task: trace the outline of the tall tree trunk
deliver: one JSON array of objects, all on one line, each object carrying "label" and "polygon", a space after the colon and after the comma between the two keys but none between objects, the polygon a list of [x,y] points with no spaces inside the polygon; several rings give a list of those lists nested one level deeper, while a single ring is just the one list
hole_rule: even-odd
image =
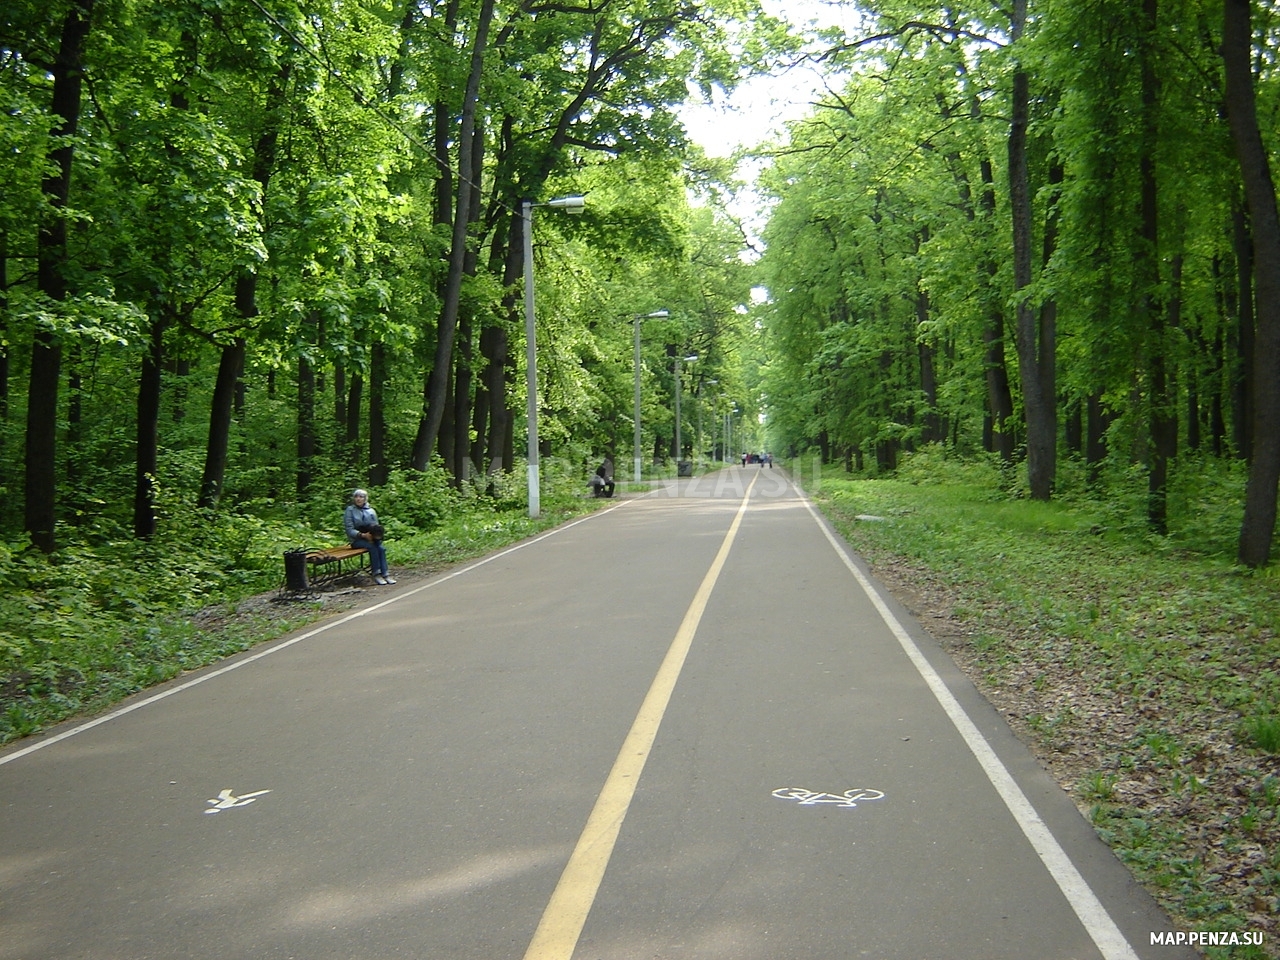
[{"label": "tall tree trunk", "polygon": [[135,488],[133,511],[134,536],[138,539],[149,539],[155,534],[157,526],[154,504],[155,481],[158,471],[159,425],[163,362],[163,337],[170,318],[166,315],[153,319],[149,348],[143,359],[139,379],[136,412]]},{"label": "tall tree trunk", "polygon": [[[1012,429],[1013,401],[1007,366],[1005,316],[996,288],[999,267],[994,259],[989,259],[985,266],[987,290],[988,318],[983,330],[984,352],[984,372],[987,389],[991,436],[989,449],[999,452],[1003,463],[1010,464],[1014,460],[1015,439]],[[985,157],[980,164],[983,187],[981,204],[987,222],[993,220],[996,210],[996,200],[993,164]]]},{"label": "tall tree trunk", "polygon": [[[201,507],[210,508],[217,506],[224,485],[233,413],[243,408],[244,398],[241,379],[247,348],[245,336],[238,336],[229,344],[224,346],[212,403],[205,465],[198,502]],[[285,103],[292,66],[286,62],[272,80],[266,94],[266,121],[256,143],[252,159],[252,174],[265,198],[275,163],[281,120],[279,114]],[[246,329],[258,314],[256,297],[258,278],[257,271],[250,268],[244,270],[237,279],[235,293],[235,310]]]},{"label": "tall tree trunk", "polygon": [[[464,306],[460,311],[458,330],[458,345],[455,358],[455,376],[451,400],[452,427],[453,431],[450,468],[456,486],[460,487],[469,478],[475,467],[470,436],[476,363],[472,311]],[[482,170],[485,141],[485,133],[482,122],[477,121],[471,143],[473,156],[471,166],[473,170]],[[470,190],[472,194],[468,207],[473,226],[480,220],[482,196],[478,182],[472,180],[471,184],[461,184],[460,188]],[[478,267],[478,250],[468,243],[464,259],[464,277],[475,277]]]},{"label": "tall tree trunk", "polygon": [[469,310],[464,308],[461,313],[457,333],[457,348],[455,352],[454,377],[451,393],[451,418],[452,436],[450,446],[449,468],[455,487],[460,487],[468,477],[470,456],[470,432],[472,408],[473,362],[472,324]]},{"label": "tall tree trunk", "polygon": [[360,415],[364,383],[364,377],[359,373],[353,373],[351,380],[345,396],[346,410],[345,418],[346,427],[343,439],[346,447],[349,460],[353,465],[359,462],[360,442]]},{"label": "tall tree trunk", "polygon": [[1230,398],[1233,411],[1233,444],[1238,456],[1247,461],[1252,461],[1254,371],[1255,367],[1254,244],[1244,206],[1237,204],[1233,210],[1233,246],[1236,261],[1237,301],[1235,344],[1235,356],[1231,363],[1230,384]]},{"label": "tall tree trunk", "polygon": [[[434,189],[433,214],[433,226],[452,232],[456,210],[455,193],[455,181],[451,154],[454,131],[454,109],[449,102],[442,98],[435,101],[433,113],[433,154],[437,171]],[[434,360],[437,353],[433,344],[431,351],[433,362],[425,367],[422,380],[422,410],[415,444],[410,456],[410,465],[416,467],[419,461],[418,444],[427,441],[427,412],[431,409],[433,392],[438,389],[439,377]],[[457,14],[457,3],[452,2],[447,5],[446,22],[451,34],[458,34]],[[437,294],[442,305],[447,298],[451,274],[447,269],[445,275],[437,280]],[[432,451],[426,449],[420,469],[425,470]],[[438,325],[434,336],[438,340],[439,330]]]},{"label": "tall tree trunk", "polygon": [[345,443],[347,428],[347,394],[346,373],[344,365],[340,362],[335,362],[332,373],[333,389],[333,412],[335,436],[340,447]]},{"label": "tall tree trunk", "polygon": [[314,461],[316,454],[315,405],[316,380],[314,371],[304,345],[304,352],[299,356],[297,371],[297,392],[296,481],[295,488],[298,499],[305,499],[313,482]]},{"label": "tall tree trunk", "polygon": [[[980,282],[984,287],[987,306],[987,320],[982,333],[984,345],[984,378],[987,390],[988,411],[983,423],[983,446],[989,452],[999,452],[1003,463],[1013,462],[1015,439],[1011,431],[1013,404],[1005,353],[1005,327],[1003,307],[997,292],[998,265],[992,255],[985,258],[980,267]],[[979,161],[981,184],[980,205],[984,224],[989,225],[994,221],[997,206],[994,168],[989,156],[982,156]],[[977,210],[972,200],[970,185],[957,153],[949,157],[962,208],[971,223],[977,220]],[[969,105],[969,118],[976,123],[982,120],[982,107],[978,97],[972,96]],[[943,102],[943,116],[949,118],[950,112]]]},{"label": "tall tree trunk", "polygon": [[489,31],[493,17],[495,0],[482,0],[472,47],[470,68],[462,106],[459,139],[458,179],[447,287],[437,332],[436,350],[427,388],[427,402],[413,450],[412,465],[416,470],[426,470],[435,447],[442,419],[451,370],[451,362],[466,261],[471,214],[472,184],[482,172],[473,167],[474,155],[472,148],[480,86]]},{"label": "tall tree trunk", "polygon": [[1187,373],[1186,417],[1187,427],[1187,449],[1193,453],[1198,452],[1202,444],[1202,433],[1203,421],[1200,392],[1200,363],[1201,357],[1197,357],[1190,366]]},{"label": "tall tree trunk", "polygon": [[390,472],[386,443],[385,395],[387,373],[387,351],[384,343],[376,341],[371,350],[369,393],[369,483],[372,487],[385,485],[389,478]]},{"label": "tall tree trunk", "polygon": [[1080,454],[1083,450],[1083,409],[1081,404],[1078,400],[1070,403],[1067,408],[1064,418],[1064,440],[1068,451],[1073,454]]},{"label": "tall tree trunk", "polygon": [[1100,391],[1088,395],[1087,402],[1085,454],[1089,484],[1096,484],[1100,479],[1108,453],[1107,432],[1111,424],[1111,415],[1103,404]]},{"label": "tall tree trunk", "polygon": [[[62,366],[66,374],[64,444],[66,452],[62,458],[62,486],[69,491],[79,491],[83,487],[81,467],[84,454],[83,438],[84,422],[84,348],[78,339],[72,339],[64,349]],[[76,519],[72,521],[78,525],[84,517],[83,511],[76,511]]]},{"label": "tall tree trunk", "polygon": [[[486,473],[491,474],[512,470],[514,451],[514,418],[508,402],[508,386],[514,375],[511,365],[509,336],[506,327],[499,323],[487,327],[482,335],[482,350],[486,364],[482,375],[489,400],[489,425],[486,456]],[[504,289],[514,291],[521,274],[522,242],[521,235],[522,217],[513,210],[505,226],[495,238],[490,262],[492,267],[501,269]],[[503,298],[503,314],[514,316],[517,299],[514,292]]]},{"label": "tall tree trunk", "polygon": [[[1056,466],[1056,421],[1052,405],[1046,401],[1045,381],[1038,341],[1038,317],[1027,292],[1032,282],[1032,207],[1026,143],[1029,124],[1029,76],[1024,66],[1018,62],[1014,72],[1010,131],[1008,145],[1011,212],[1013,227],[1013,261],[1016,319],[1016,341],[1027,426],[1028,478],[1031,498],[1048,501],[1052,495]],[[1027,0],[1014,0],[1011,35],[1015,45],[1022,36],[1026,22]]]},{"label": "tall tree trunk", "polygon": [[437,455],[450,471],[453,465],[453,446],[454,434],[452,417],[455,411],[453,391],[455,381],[452,375],[446,379],[446,391],[440,428],[437,437]]},{"label": "tall tree trunk", "polygon": [[1219,327],[1214,341],[1213,350],[1212,382],[1215,386],[1210,402],[1209,423],[1213,454],[1217,458],[1225,455],[1227,430],[1226,425],[1224,397],[1221,387],[1223,381],[1222,372],[1224,365],[1224,339],[1221,327]]},{"label": "tall tree trunk", "polygon": [[[475,392],[475,399],[473,404],[468,456],[471,469],[480,474],[484,473],[485,444],[489,421],[489,394],[481,378],[477,384]],[[483,332],[480,338],[483,342]]]},{"label": "tall tree trunk", "polygon": [[[164,367],[169,362],[164,349],[164,334],[181,318],[171,295],[161,295],[154,301],[150,342],[140,370],[136,408],[135,481],[133,512],[134,537],[138,539],[150,539],[157,532],[157,520],[154,503],[159,470],[160,420]],[[180,57],[176,65],[179,79],[170,92],[170,106],[176,114],[189,110],[188,82],[197,69],[197,38],[191,30],[183,30],[179,47]],[[175,402],[174,419],[179,421],[183,417],[184,388],[180,388]],[[181,157],[177,143],[167,142],[166,154],[176,164]]]},{"label": "tall tree trunk", "polygon": [[224,484],[228,458],[230,435],[237,385],[240,378],[246,353],[246,340],[242,337],[236,337],[233,342],[223,347],[212,400],[204,471],[197,503],[201,508],[213,508],[218,504]]},{"label": "tall tree trunk", "polygon": [[[58,51],[52,66],[53,86],[50,114],[63,120],[52,136],[56,145],[49,155],[51,173],[43,180],[42,189],[48,208],[37,232],[37,288],[55,303],[65,300],[68,292],[65,270],[68,258],[66,209],[69,201],[75,139],[81,107],[82,72],[81,57],[90,26],[94,0],[74,0],[63,21]],[[61,376],[61,344],[53,332],[43,328],[34,335],[31,358],[26,429],[25,528],[38,548],[50,553],[56,548],[57,458],[58,395]]]},{"label": "tall tree trunk", "polygon": [[[926,406],[922,419],[921,442],[925,444],[941,442],[946,439],[946,427],[938,408],[938,381],[935,363],[935,338],[925,334],[930,314],[930,302],[927,290],[919,283],[915,298],[916,328],[913,332],[917,345],[919,387]],[[915,236],[915,250],[918,255],[923,245],[928,242],[930,235],[927,225]]]},{"label": "tall tree trunk", "polygon": [[504,327],[494,326],[484,331],[489,343],[485,353],[487,364],[483,373],[489,413],[484,460],[486,475],[512,470],[514,453],[514,419],[508,400],[510,394],[509,387],[513,377],[510,365],[509,338]]},{"label": "tall tree trunk", "polygon": [[[1041,306],[1039,317],[1039,363],[1042,379],[1042,390],[1049,419],[1054,423],[1055,437],[1058,414],[1058,399],[1056,369],[1057,327],[1058,312],[1056,299],[1050,295]],[[1047,181],[1053,189],[1046,214],[1043,241],[1043,267],[1047,268],[1055,253],[1058,234],[1058,213],[1057,209],[1061,186],[1065,178],[1063,163],[1055,158],[1050,164]],[[1054,458],[1056,463],[1056,438]]]},{"label": "tall tree trunk", "polygon": [[1253,456],[1246,488],[1243,523],[1237,549],[1240,563],[1255,568],[1268,562],[1277,514],[1277,493],[1280,482],[1280,216],[1267,152],[1260,133],[1250,64],[1252,47],[1251,8],[1249,0],[1225,0],[1222,53],[1225,68],[1227,113],[1241,168],[1253,231],[1257,303],[1254,366]]},{"label": "tall tree trunk", "polygon": [[0,227],[0,486],[8,486],[8,460],[6,448],[7,429],[9,417],[9,397],[10,363],[8,344],[10,334],[8,322],[9,314],[8,290],[9,284],[7,268],[8,260],[7,233]]},{"label": "tall tree trunk", "polygon": [[[4,451],[4,425],[9,423],[9,234],[0,229],[0,466],[5,462]],[[0,474],[0,484],[4,484],[4,476]]]},{"label": "tall tree trunk", "polygon": [[1139,311],[1145,318],[1147,347],[1146,363],[1149,380],[1148,427],[1150,438],[1148,457],[1148,523],[1157,534],[1165,535],[1168,528],[1167,506],[1169,465],[1176,436],[1177,421],[1170,396],[1166,358],[1166,316],[1157,291],[1160,284],[1160,259],[1158,186],[1156,160],[1159,136],[1159,81],[1157,75],[1155,41],[1158,17],[1158,0],[1143,0],[1141,30],[1141,125],[1139,166],[1142,228],[1136,266],[1140,286]]}]

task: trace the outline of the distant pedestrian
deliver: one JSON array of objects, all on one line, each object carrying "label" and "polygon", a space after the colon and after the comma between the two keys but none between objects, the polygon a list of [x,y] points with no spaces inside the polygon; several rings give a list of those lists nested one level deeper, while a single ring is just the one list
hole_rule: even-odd
[{"label": "distant pedestrian", "polygon": [[613,463],[611,458],[606,457],[588,483],[594,496],[609,498],[613,496],[615,487]]}]

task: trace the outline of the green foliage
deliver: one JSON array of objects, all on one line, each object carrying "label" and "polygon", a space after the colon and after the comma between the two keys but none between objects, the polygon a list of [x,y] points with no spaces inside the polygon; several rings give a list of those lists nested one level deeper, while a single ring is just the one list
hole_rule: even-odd
[{"label": "green foliage", "polygon": [[1242,721],[1243,741],[1248,745],[1274,755],[1280,755],[1280,713],[1274,706]]},{"label": "green foliage", "polygon": [[[1240,218],[1240,171],[1221,104],[1220,11],[1197,2],[1161,4],[1150,26],[1139,6],[1117,0],[1077,3],[1047,1],[1035,7],[1017,44],[1008,44],[1011,13],[993,6],[877,3],[866,10],[866,35],[831,38],[828,56],[848,69],[836,88],[775,147],[762,181],[775,198],[759,273],[771,296],[762,314],[772,355],[766,372],[769,427],[774,445],[795,451],[818,448],[830,459],[845,456],[891,471],[896,453],[942,439],[962,452],[1001,449],[1012,463],[1025,422],[1020,377],[1041,364],[1053,382],[1058,469],[1072,471],[1087,429],[1095,435],[1088,472],[1130,469],[1147,486],[1148,522],[1162,532],[1161,503],[1198,495],[1193,478],[1207,459],[1247,453],[1249,412],[1238,383],[1250,356],[1237,332],[1250,323],[1237,291],[1249,288],[1248,229]],[[1025,150],[1031,198],[1030,222],[1011,223],[1011,93],[1015,68],[1030,76],[1031,114]],[[1016,359],[1015,309],[1023,292],[1039,317],[1022,361]],[[1024,291],[1012,289],[1013,236],[1027,234],[1035,255]],[[1227,538],[1219,518],[1184,510],[1182,536]],[[1273,70],[1257,74],[1258,97],[1271,103],[1279,90]]]},{"label": "green foliage", "polygon": [[[738,236],[690,211],[681,172],[685,139],[673,110],[694,88],[731,88],[746,68],[759,69],[794,41],[751,0],[727,0],[696,8],[678,2],[496,13],[479,104],[485,159],[470,183],[455,175],[458,114],[478,9],[405,9],[336,2],[321,17],[231,4],[211,19],[203,7],[144,2],[122,6],[85,36],[92,99],[74,143],[55,142],[48,63],[59,40],[61,11],[17,0],[0,65],[0,142],[10,160],[0,212],[4,291],[0,337],[12,359],[0,450],[0,488],[12,489],[20,467],[25,350],[14,349],[38,334],[55,340],[68,387],[58,442],[40,465],[57,482],[59,521],[94,543],[147,526],[128,452],[141,435],[159,440],[160,463],[143,463],[162,513],[211,475],[223,504],[310,515],[337,491],[360,482],[375,454],[374,475],[423,459],[416,450],[424,384],[442,330],[441,303],[457,189],[476,192],[459,332],[445,363],[466,390],[447,395],[445,421],[474,424],[473,446],[448,465],[461,487],[466,453],[483,472],[522,439],[494,434],[471,413],[500,409],[519,425],[519,300],[510,294],[521,243],[510,218],[518,199],[547,191],[592,192],[591,212],[574,223],[539,217],[538,249],[544,343],[545,440],[614,450],[625,434],[627,330],[613,321],[676,290],[694,347],[725,360],[748,284]],[[72,194],[64,214],[72,228],[66,297],[37,296],[37,231],[50,201],[42,192],[51,152],[73,146]],[[452,505],[442,482],[428,489],[400,475],[387,485],[385,507],[422,530],[438,524]],[[228,343],[245,344],[230,424],[211,414],[215,380]],[[157,414],[137,389],[145,361],[164,369]],[[669,417],[670,391],[649,390],[653,425]],[[483,484],[510,500],[511,483]],[[655,367],[664,343],[645,343]],[[20,510],[0,533],[16,536]],[[494,367],[512,374],[482,382]],[[220,433],[228,432],[224,469]]]},{"label": "green foliage", "polygon": [[461,506],[460,497],[450,485],[447,473],[440,467],[423,472],[400,470],[393,471],[386,485],[378,491],[378,499],[372,502],[391,535],[395,536],[400,529],[429,532],[439,527],[444,520]]}]

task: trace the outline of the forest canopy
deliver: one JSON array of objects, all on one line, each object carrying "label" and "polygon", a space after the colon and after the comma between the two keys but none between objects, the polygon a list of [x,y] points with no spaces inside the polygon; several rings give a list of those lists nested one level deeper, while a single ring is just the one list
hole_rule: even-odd
[{"label": "forest canopy", "polygon": [[[1054,497],[1063,465],[1081,463],[1090,483],[1142,470],[1150,530],[1168,532],[1170,473],[1205,461],[1241,469],[1240,562],[1257,567],[1270,558],[1280,458],[1280,230],[1270,169],[1277,104],[1274,10],[1242,0],[1016,0],[1011,5],[862,2],[856,29],[801,31],[766,15],[756,0],[496,4],[489,0],[190,0],[16,0],[5,5],[0,41],[4,190],[0,198],[0,486],[23,510],[6,513],[6,537],[48,553],[85,536],[163,540],[165,500],[215,513],[329,497],[402,471],[443,473],[454,487],[491,491],[523,466],[527,429],[523,275],[536,273],[539,454],[576,462],[631,459],[633,378],[642,383],[639,428],[644,463],[721,457],[748,445],[845,461],[850,469],[892,471],[902,453],[932,444],[1000,459],[1034,499]],[[732,165],[705,157],[680,124],[680,104],[805,58],[829,73],[828,93],[777,142],[760,146],[771,203],[761,259],[717,201],[732,189]],[[544,205],[569,195],[588,197],[581,218]],[[695,399],[676,419],[681,388]]]},{"label": "forest canopy", "polygon": [[819,447],[825,457],[892,470],[902,452],[933,443],[996,456],[1022,474],[1027,496],[1052,498],[1061,464],[1079,462],[1093,486],[1138,467],[1146,475],[1146,519],[1157,536],[1169,531],[1169,473],[1210,463],[1248,465],[1238,559],[1251,567],[1265,563],[1270,551],[1280,460],[1280,299],[1274,187],[1269,170],[1276,127],[1276,15],[1271,5],[1242,2],[1019,0],[1011,5],[866,3],[860,35],[830,36],[824,61],[848,74],[778,146],[765,182],[776,203],[767,227],[761,281],[769,289],[766,391],[772,432],[794,448]]},{"label": "forest canopy", "polygon": [[90,520],[114,536],[163,537],[158,498],[188,499],[210,511],[266,499],[277,503],[385,483],[394,469],[445,470],[457,486],[513,470],[523,443],[523,204],[575,193],[591,198],[580,219],[535,209],[532,271],[537,274],[544,453],[584,458],[611,452],[630,438],[631,318],[663,308],[670,319],[645,327],[646,443],[664,460],[671,451],[671,355],[694,350],[705,358],[693,376],[731,387],[739,313],[750,289],[738,231],[689,198],[717,175],[683,133],[674,108],[699,90],[726,89],[787,45],[786,34],[749,0],[692,6],[678,2],[593,4],[377,2],[71,0],[51,3],[7,3],[0,49],[5,188],[0,199],[0,363],[0,484],[26,511],[5,521],[47,553]]}]

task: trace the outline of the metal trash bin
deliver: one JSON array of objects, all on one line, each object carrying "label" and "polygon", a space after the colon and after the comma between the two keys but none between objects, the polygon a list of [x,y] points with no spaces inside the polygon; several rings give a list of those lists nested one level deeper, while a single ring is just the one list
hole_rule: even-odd
[{"label": "metal trash bin", "polygon": [[286,577],[286,589],[291,592],[305,592],[310,590],[307,571],[306,550],[296,549],[283,552]]},{"label": "metal trash bin", "polygon": [[678,463],[678,478],[689,478],[693,476],[693,463],[689,460],[680,460]]}]

